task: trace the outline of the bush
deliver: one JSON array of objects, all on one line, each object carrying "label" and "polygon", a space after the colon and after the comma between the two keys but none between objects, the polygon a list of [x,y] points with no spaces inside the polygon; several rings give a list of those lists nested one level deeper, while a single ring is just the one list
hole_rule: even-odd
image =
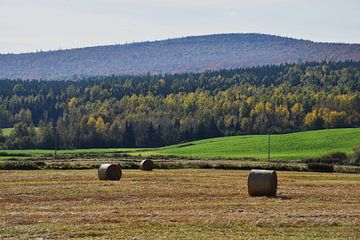
[{"label": "bush", "polygon": [[0,150],[7,150],[7,145],[4,143],[0,141]]},{"label": "bush", "polygon": [[214,166],[209,163],[203,162],[199,162],[201,163],[192,164],[192,167],[202,169],[212,169],[213,167]]},{"label": "bush", "polygon": [[314,163],[333,164],[342,165],[350,163],[349,162],[349,158],[346,153],[340,152],[334,152],[326,154],[316,158],[309,159],[305,162],[310,163]]},{"label": "bush", "polygon": [[0,152],[0,156],[7,156],[22,157],[31,157],[31,154],[23,153],[11,153],[4,151],[5,152]]},{"label": "bush", "polygon": [[360,147],[356,148],[355,149],[354,147],[352,156],[351,160],[351,164],[356,165],[360,165]]},{"label": "bush", "polygon": [[0,169],[7,170],[39,170],[44,168],[46,164],[43,162],[36,162],[26,161],[28,162],[22,161],[15,161],[13,162],[4,162],[0,164]]},{"label": "bush", "polygon": [[133,162],[124,162],[126,163],[121,163],[120,165],[122,169],[139,169],[140,165],[139,163]]},{"label": "bush", "polygon": [[322,163],[317,163],[313,162],[315,163],[309,163],[307,164],[308,168],[308,170],[316,172],[334,172],[334,165],[330,164]]},{"label": "bush", "polygon": [[[244,167],[243,166],[239,166],[230,164],[217,164],[213,167],[216,169],[229,170],[243,170]],[[246,166],[245,167],[246,169]]]},{"label": "bush", "polygon": [[164,162],[160,163],[154,162],[154,168],[159,169],[179,169],[188,168],[188,166],[182,163],[171,163],[173,162],[166,163]]},{"label": "bush", "polygon": [[51,164],[46,164],[45,169],[60,170],[76,170],[87,169],[91,169],[98,168],[98,166],[96,166],[93,164],[85,164],[77,163],[73,164],[67,163],[49,163]]}]

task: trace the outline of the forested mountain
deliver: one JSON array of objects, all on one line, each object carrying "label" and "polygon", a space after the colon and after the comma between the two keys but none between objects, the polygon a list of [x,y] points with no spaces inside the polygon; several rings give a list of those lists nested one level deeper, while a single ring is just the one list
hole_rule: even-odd
[{"label": "forested mountain", "polygon": [[19,54],[0,54],[0,78],[23,79],[78,79],[82,76],[93,76],[119,74],[173,73],[188,72],[196,72],[208,70],[214,70],[255,66],[273,64],[328,60],[329,61],[360,60],[360,44],[354,44],[315,43],[315,42],[261,34],[222,34],[183,38],[160,41],[93,47],[65,50]]},{"label": "forested mountain", "polygon": [[0,80],[0,128],[15,126],[9,137],[4,138],[0,132],[0,148],[52,148],[54,144],[54,126],[57,131],[56,137],[60,148],[115,147],[153,147],[197,139],[221,136],[272,132],[277,133],[300,131],[310,129],[349,127],[360,127],[360,62],[345,62],[329,63],[316,63],[290,64],[231,70],[209,71],[201,73],[191,73],[156,75],[148,74],[140,76],[117,76],[91,77],[76,81],[48,81]]}]

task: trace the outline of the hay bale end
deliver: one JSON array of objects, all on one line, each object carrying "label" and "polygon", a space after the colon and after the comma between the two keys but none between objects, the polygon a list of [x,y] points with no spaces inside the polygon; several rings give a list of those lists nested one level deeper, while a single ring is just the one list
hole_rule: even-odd
[{"label": "hay bale end", "polygon": [[100,180],[106,180],[119,181],[122,175],[122,170],[120,166],[116,164],[101,164],[98,170],[98,176]]},{"label": "hay bale end", "polygon": [[152,171],[154,167],[154,165],[153,161],[149,159],[144,159],[146,160],[141,161],[140,168],[141,170],[148,171]]},{"label": "hay bale end", "polygon": [[272,197],[276,196],[277,190],[277,176],[276,171],[272,170],[251,170],[251,171],[248,177],[248,192],[250,196],[265,196]]}]

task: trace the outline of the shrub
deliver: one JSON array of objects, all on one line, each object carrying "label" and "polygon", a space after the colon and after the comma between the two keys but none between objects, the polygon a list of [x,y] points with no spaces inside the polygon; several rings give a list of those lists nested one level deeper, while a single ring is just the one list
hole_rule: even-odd
[{"label": "shrub", "polygon": [[181,169],[186,168],[188,167],[184,165],[186,164],[180,163],[173,163],[171,162],[167,163],[163,162],[158,163],[160,162],[155,162],[154,164],[154,168],[159,169]]},{"label": "shrub", "polygon": [[139,163],[133,162],[125,162],[120,164],[123,169],[139,169],[140,166]]},{"label": "shrub", "polygon": [[199,162],[201,163],[196,163],[192,164],[192,167],[202,169],[212,169],[213,167],[214,166],[209,163],[203,162]]},{"label": "shrub", "polygon": [[243,168],[244,167],[240,166],[229,164],[218,164],[214,166],[215,169],[230,170],[242,170]]},{"label": "shrub", "polygon": [[352,156],[351,160],[351,164],[356,165],[360,165],[360,147],[356,148],[355,149],[354,147]]},{"label": "shrub", "polygon": [[0,150],[7,150],[7,146],[4,142],[3,144],[0,140]]},{"label": "shrub", "polygon": [[314,162],[315,163],[309,163],[307,164],[308,168],[308,170],[316,172],[334,172],[334,165],[330,164]]},{"label": "shrub", "polygon": [[44,168],[46,164],[43,162],[36,162],[26,161],[28,162],[22,161],[15,161],[13,162],[5,162],[0,164],[0,169],[9,170],[39,170]]},{"label": "shrub", "polygon": [[349,158],[346,153],[340,152],[331,152],[333,153],[328,153],[316,158],[309,159],[305,162],[310,163],[315,163],[332,164],[342,165],[350,163],[349,162]]},{"label": "shrub", "polygon": [[11,153],[7,152],[3,151],[5,152],[0,152],[0,156],[7,156],[22,157],[31,157],[31,154],[23,153]]},{"label": "shrub", "polygon": [[67,163],[48,163],[47,165],[46,163],[45,169],[60,170],[75,170],[88,169],[92,169],[97,168],[100,166],[97,164],[89,164],[77,163],[73,164]]}]

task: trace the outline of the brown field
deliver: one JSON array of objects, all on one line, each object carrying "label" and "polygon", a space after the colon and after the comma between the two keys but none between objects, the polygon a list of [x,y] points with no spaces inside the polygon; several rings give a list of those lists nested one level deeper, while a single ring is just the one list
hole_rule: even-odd
[{"label": "brown field", "polygon": [[245,239],[360,239],[360,175],[319,173],[278,172],[279,188],[277,198],[252,198],[248,196],[246,186],[248,171],[205,170],[181,169],[183,170],[157,170],[150,172],[144,172],[137,170],[123,170],[123,177],[120,182],[98,181],[96,170],[52,170],[30,171],[0,171],[0,202],[1,206],[0,239],[70,239]]}]

